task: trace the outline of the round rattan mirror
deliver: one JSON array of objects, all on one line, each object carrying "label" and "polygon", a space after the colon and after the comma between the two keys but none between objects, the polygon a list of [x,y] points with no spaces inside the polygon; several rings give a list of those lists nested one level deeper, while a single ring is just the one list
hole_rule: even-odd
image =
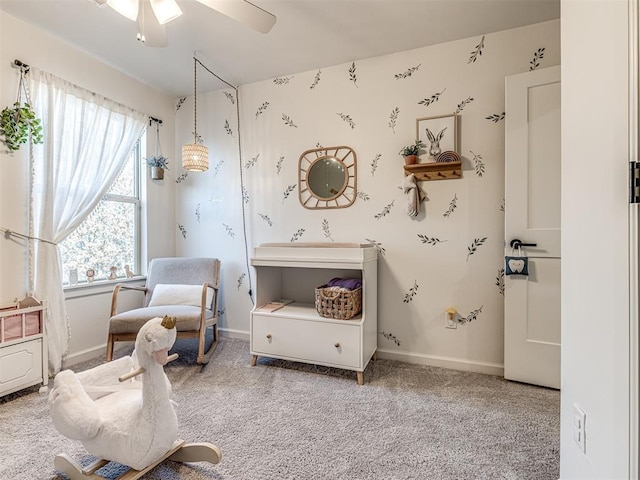
[{"label": "round rattan mirror", "polygon": [[351,148],[344,146],[336,147],[320,148],[304,151],[299,160],[299,198],[302,205],[306,208],[312,209],[329,208],[345,208],[354,202],[356,194],[356,154]]}]

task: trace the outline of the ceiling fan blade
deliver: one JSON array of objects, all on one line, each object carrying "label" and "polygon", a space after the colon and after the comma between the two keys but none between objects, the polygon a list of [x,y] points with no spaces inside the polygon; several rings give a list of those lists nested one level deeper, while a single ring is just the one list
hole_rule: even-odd
[{"label": "ceiling fan blade", "polygon": [[259,7],[245,0],[196,0],[199,2],[241,23],[262,33],[268,33],[275,24],[277,19],[274,15]]},{"label": "ceiling fan blade", "polygon": [[141,0],[137,19],[138,33],[138,40],[146,46],[153,47],[166,47],[168,44],[165,25],[161,25],[158,21],[153,12],[149,0]]}]

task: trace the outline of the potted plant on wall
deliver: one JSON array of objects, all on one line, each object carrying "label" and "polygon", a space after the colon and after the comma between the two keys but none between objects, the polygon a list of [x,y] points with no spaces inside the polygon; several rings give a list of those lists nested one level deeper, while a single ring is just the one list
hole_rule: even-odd
[{"label": "potted plant on wall", "polygon": [[151,117],[150,122],[155,121],[156,123],[156,154],[150,157],[145,159],[148,166],[151,167],[151,176],[152,180],[164,180],[164,170],[167,169],[168,171],[168,158],[162,155],[160,143],[159,130],[159,125],[162,121],[152,118]]},{"label": "potted plant on wall", "polygon": [[146,162],[149,167],[151,167],[151,176],[152,180],[164,180],[164,169],[168,169],[168,158],[167,158],[160,154],[161,155],[154,155],[146,159]]},{"label": "potted plant on wall", "polygon": [[30,141],[34,144],[39,144],[43,142],[42,128],[41,121],[36,115],[30,105],[26,83],[26,75],[28,72],[28,67],[20,66],[20,76],[17,100],[12,107],[7,107],[3,109],[0,115],[0,134],[4,137],[3,142],[11,152],[19,150],[20,146]]},{"label": "potted plant on wall", "polygon": [[426,145],[422,141],[418,139],[412,144],[404,147],[400,150],[399,154],[405,158],[405,165],[411,165],[417,163],[420,150]]}]

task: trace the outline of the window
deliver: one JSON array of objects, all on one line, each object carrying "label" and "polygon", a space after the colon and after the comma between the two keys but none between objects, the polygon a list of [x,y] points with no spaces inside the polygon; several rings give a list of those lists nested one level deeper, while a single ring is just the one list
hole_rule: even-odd
[{"label": "window", "polygon": [[[87,270],[92,269],[94,273],[93,280],[109,280],[113,268],[117,279],[127,277],[127,269],[135,275],[140,273],[140,172],[142,161],[141,143],[144,136],[137,143],[112,187],[85,221],[59,245],[62,259],[63,271],[63,284],[68,285],[87,282]],[[74,275],[77,270],[77,281]]]}]

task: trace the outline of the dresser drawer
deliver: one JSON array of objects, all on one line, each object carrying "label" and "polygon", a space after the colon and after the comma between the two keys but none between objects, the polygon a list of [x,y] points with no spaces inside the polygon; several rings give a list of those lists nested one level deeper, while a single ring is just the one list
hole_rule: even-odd
[{"label": "dresser drawer", "polygon": [[43,381],[42,338],[30,340],[0,348],[0,390],[1,394],[7,393],[39,383]]},{"label": "dresser drawer", "polygon": [[325,323],[321,322],[252,314],[251,347],[252,353],[259,355],[274,356],[288,359],[334,366],[361,369],[360,325],[354,324]]}]

